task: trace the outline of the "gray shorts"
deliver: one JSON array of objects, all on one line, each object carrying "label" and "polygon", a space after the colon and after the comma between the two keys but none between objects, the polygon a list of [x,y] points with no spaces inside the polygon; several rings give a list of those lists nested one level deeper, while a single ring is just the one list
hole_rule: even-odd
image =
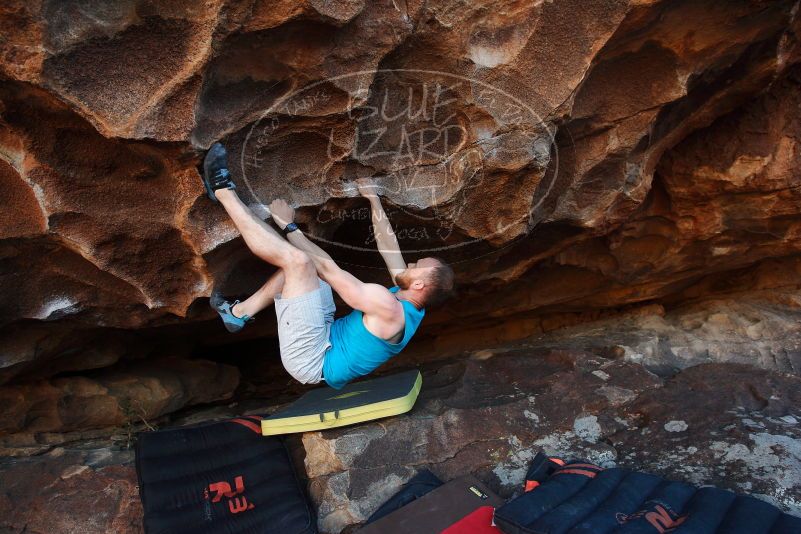
[{"label": "gray shorts", "polygon": [[277,295],[275,301],[281,357],[283,365],[291,376],[300,382],[306,384],[319,383],[322,378],[324,354],[330,346],[329,338],[331,326],[334,321],[335,307],[331,287],[320,279],[318,289],[302,295],[285,299]]}]

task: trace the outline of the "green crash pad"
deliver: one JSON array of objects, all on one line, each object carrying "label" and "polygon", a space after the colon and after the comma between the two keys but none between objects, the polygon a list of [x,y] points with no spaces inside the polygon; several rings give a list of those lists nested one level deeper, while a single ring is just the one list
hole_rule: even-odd
[{"label": "green crash pad", "polygon": [[318,388],[307,393],[289,406],[262,420],[262,434],[266,436],[319,430],[350,425],[408,412],[413,407],[422,385],[422,377],[418,369],[361,381],[349,384],[339,390],[328,387]]}]

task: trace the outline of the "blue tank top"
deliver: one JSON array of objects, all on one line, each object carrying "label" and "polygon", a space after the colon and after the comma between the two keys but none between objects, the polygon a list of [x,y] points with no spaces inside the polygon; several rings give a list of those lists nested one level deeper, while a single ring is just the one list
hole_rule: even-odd
[{"label": "blue tank top", "polygon": [[[332,325],[329,340],[331,344],[325,355],[323,365],[323,376],[327,384],[336,389],[340,389],[355,378],[368,374],[402,350],[408,343],[416,331],[425,314],[425,310],[419,310],[410,302],[399,299],[404,309],[405,322],[403,338],[397,343],[390,343],[376,336],[367,330],[363,322],[363,313],[358,310],[336,320]],[[398,286],[389,289],[393,294],[399,290]]]}]

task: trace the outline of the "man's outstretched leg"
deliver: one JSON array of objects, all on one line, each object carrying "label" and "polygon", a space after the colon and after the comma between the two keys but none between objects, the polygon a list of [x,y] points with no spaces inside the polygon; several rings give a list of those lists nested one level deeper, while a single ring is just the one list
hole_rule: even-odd
[{"label": "man's outstretched leg", "polygon": [[256,256],[269,263],[278,267],[284,271],[284,279],[282,293],[285,299],[306,293],[315,290],[318,286],[317,271],[308,255],[288,242],[270,226],[255,215],[239,198],[235,191],[224,189],[216,192],[217,197],[241,234],[247,246]]},{"label": "man's outstretched leg", "polygon": [[221,203],[239,231],[250,250],[257,256],[267,262],[284,270],[284,283],[282,293],[285,299],[316,290],[319,284],[315,267],[306,253],[293,246],[271,227],[255,215],[241,200],[235,192],[235,188],[227,168],[227,157],[224,147],[216,142],[209,151],[204,162],[204,181],[208,193],[211,198]]},{"label": "man's outstretched leg", "polygon": [[[253,304],[256,311],[274,301],[277,319],[279,341],[282,363],[291,376],[302,383],[318,383],[322,378],[323,358],[330,345],[328,340],[334,313],[334,304],[330,287],[319,279],[313,262],[307,254],[289,243],[272,228],[254,214],[239,198],[227,169],[227,160],[224,147],[217,142],[210,150],[204,162],[204,183],[210,198],[221,203],[240,232],[249,249],[260,258],[278,267],[283,274],[273,278],[252,297],[241,304]],[[232,318],[238,312],[247,314],[247,310],[229,306]]]}]

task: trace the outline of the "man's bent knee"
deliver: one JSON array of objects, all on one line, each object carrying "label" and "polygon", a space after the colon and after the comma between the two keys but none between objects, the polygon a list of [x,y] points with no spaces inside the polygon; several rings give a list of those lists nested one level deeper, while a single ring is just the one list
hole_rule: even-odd
[{"label": "man's bent knee", "polygon": [[296,272],[298,271],[305,270],[316,271],[313,263],[310,257],[303,251],[294,248],[286,255],[286,266],[292,269]]},{"label": "man's bent knee", "polygon": [[303,252],[298,250],[294,250],[285,254],[282,258],[284,262],[281,267],[285,269],[285,280],[282,292],[282,298],[292,298],[318,289],[319,285],[316,268],[310,257]]}]

